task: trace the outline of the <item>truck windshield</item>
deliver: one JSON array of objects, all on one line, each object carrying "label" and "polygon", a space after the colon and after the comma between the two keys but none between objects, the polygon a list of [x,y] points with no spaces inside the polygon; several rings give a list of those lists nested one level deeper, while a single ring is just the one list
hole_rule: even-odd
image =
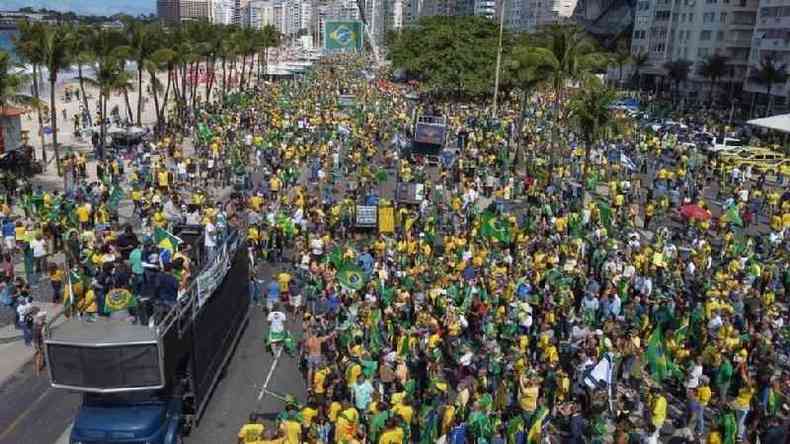
[{"label": "truck windshield", "polygon": [[154,390],[150,391],[139,391],[107,394],[91,393],[85,393],[85,405],[96,406],[125,405],[134,404],[161,404],[165,402],[164,392],[161,390]]}]

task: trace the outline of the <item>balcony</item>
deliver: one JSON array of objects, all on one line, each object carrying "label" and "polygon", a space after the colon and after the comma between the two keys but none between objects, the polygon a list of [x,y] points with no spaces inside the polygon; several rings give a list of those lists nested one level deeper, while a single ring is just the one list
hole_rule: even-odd
[{"label": "balcony", "polygon": [[731,47],[741,47],[750,48],[752,45],[752,39],[748,38],[744,39],[740,38],[742,39],[729,39],[725,40],[725,45]]}]

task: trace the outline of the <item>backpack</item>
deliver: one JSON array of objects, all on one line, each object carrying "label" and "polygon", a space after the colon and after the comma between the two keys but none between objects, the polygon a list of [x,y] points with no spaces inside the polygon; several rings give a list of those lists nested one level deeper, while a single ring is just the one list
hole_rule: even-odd
[{"label": "backpack", "polygon": [[28,313],[24,316],[23,320],[24,324],[29,328],[33,327],[34,323],[34,317],[32,313]]}]

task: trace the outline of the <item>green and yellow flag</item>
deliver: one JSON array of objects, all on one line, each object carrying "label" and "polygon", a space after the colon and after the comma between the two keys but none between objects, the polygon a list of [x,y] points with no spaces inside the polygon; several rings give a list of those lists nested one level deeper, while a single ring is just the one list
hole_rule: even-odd
[{"label": "green and yellow flag", "polygon": [[538,410],[534,414],[532,424],[529,429],[527,437],[527,444],[540,444],[541,440],[542,433],[543,423],[549,412],[547,408],[541,405]]},{"label": "green and yellow flag", "polygon": [[660,327],[656,327],[651,334],[648,340],[647,348],[645,354],[653,379],[658,382],[662,381],[668,376],[669,370],[664,344],[664,337]]},{"label": "green and yellow flag", "polygon": [[137,301],[133,294],[129,290],[121,288],[116,288],[108,292],[105,298],[105,312],[115,312],[138,306],[137,305]]}]

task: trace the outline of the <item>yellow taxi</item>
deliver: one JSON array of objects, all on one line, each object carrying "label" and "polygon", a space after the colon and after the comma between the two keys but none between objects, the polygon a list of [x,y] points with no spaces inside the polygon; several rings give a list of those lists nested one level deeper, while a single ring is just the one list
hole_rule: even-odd
[{"label": "yellow taxi", "polygon": [[790,160],[784,154],[767,148],[757,147],[746,147],[730,151],[720,154],[720,160],[730,169],[736,167],[743,169],[750,167],[754,170],[767,173],[774,174],[782,173],[783,175],[790,174]]}]

